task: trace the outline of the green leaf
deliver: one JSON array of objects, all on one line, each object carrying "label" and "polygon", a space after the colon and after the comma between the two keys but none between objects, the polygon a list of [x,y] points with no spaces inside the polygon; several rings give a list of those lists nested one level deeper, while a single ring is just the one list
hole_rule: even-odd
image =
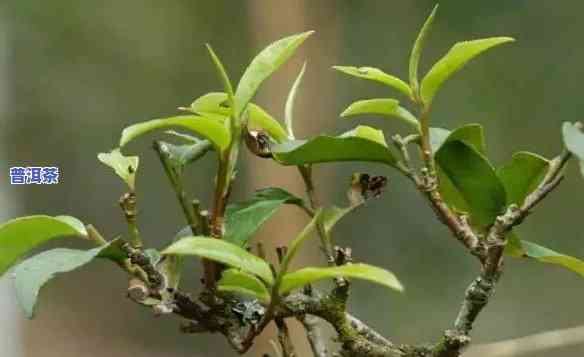
[{"label": "green leaf", "polygon": [[309,140],[298,140],[290,141],[272,146],[272,152],[275,159],[283,165],[300,165],[320,163],[350,161],[375,162],[383,163],[391,166],[395,166],[397,161],[393,153],[387,146],[382,132],[365,126],[361,126],[356,129],[336,137],[322,135]]},{"label": "green leaf", "polygon": [[296,97],[298,89],[302,81],[305,72],[306,66],[306,61],[302,66],[301,70],[291,88],[286,101],[285,108],[285,119],[286,129],[288,134],[288,138],[293,140],[295,138],[293,130],[293,111]]},{"label": "green leaf", "polygon": [[[248,129],[257,129],[266,131],[276,142],[281,142],[287,139],[288,135],[285,130],[276,119],[259,106],[249,102],[248,109],[249,120],[248,118]],[[190,110],[195,113],[203,115],[215,114],[219,115],[225,119],[231,115],[231,109],[227,101],[227,94],[219,92],[211,92],[196,99],[191,105]]]},{"label": "green leaf", "polygon": [[284,38],[273,43],[260,52],[252,61],[242,76],[235,92],[236,114],[237,118],[254,96],[262,82],[265,80],[292,56],[296,50],[314,31],[310,31]]},{"label": "green leaf", "polygon": [[417,92],[419,87],[418,76],[418,68],[420,59],[425,43],[430,31],[437,11],[439,7],[437,3],[434,8],[422,27],[412,49],[409,62],[409,74],[410,84],[412,91]]},{"label": "green leaf", "polygon": [[58,216],[54,217],[41,215],[22,217],[10,220],[0,226],[0,277],[21,257],[29,251],[41,244],[53,239],[61,237],[78,236],[78,237],[87,238],[87,232],[84,226],[80,221],[73,217],[67,216]]},{"label": "green leaf", "polygon": [[174,174],[180,175],[184,169],[184,167],[191,163],[196,161],[202,157],[213,148],[211,143],[206,140],[199,140],[196,144],[176,145],[161,141],[158,142],[159,149],[163,154],[174,169]]},{"label": "green leaf", "polygon": [[237,246],[231,243],[218,239],[206,237],[186,237],[172,244],[161,253],[164,255],[193,255],[219,262],[228,266],[242,270],[255,275],[259,277],[267,283],[273,285],[274,279],[269,264],[260,258]]},{"label": "green leaf", "polygon": [[25,313],[26,317],[32,319],[34,316],[35,308],[40,290],[47,282],[59,274],[69,272],[79,268],[89,263],[96,257],[109,258],[113,258],[117,261],[117,256],[124,254],[120,247],[119,241],[115,241],[107,245],[86,251],[61,248],[50,250],[39,254],[25,260],[14,268],[14,282],[18,300]]},{"label": "green leaf", "polygon": [[352,161],[375,162],[383,163],[391,166],[395,166],[397,161],[393,153],[387,146],[382,132],[365,126],[361,126],[356,129],[336,137],[322,135],[309,140],[298,140],[290,141],[272,146],[272,152],[276,160],[284,165],[299,165],[332,162]]},{"label": "green leaf", "polygon": [[300,248],[309,237],[313,236],[316,228],[321,216],[322,211],[318,211],[309,223],[295,239],[290,244],[287,252],[282,261],[279,275],[280,274],[284,274],[288,271],[291,261],[294,259]]},{"label": "green leaf", "polygon": [[222,82],[225,92],[227,93],[228,101],[233,107],[235,103],[234,100],[234,93],[232,85],[228,75],[222,63],[218,57],[213,50],[210,44],[207,44],[206,46],[217,72]]},{"label": "green leaf", "polygon": [[228,102],[228,97],[226,93],[222,92],[210,92],[199,97],[192,102],[190,106],[189,110],[196,114],[205,113],[212,113],[219,114],[228,118],[231,114],[231,108]]},{"label": "green leaf", "polygon": [[366,280],[382,285],[401,292],[404,289],[402,285],[393,273],[383,269],[365,264],[350,264],[337,267],[321,268],[316,268],[310,267],[301,269],[297,271],[284,275],[279,291],[279,295],[283,295],[293,290],[321,280],[339,277],[352,278]]},{"label": "green leaf", "polygon": [[361,100],[353,103],[341,113],[341,117],[345,117],[366,114],[375,114],[387,116],[393,118],[399,119],[403,122],[412,127],[417,131],[421,130],[418,120],[406,109],[400,106],[398,101],[394,99],[370,99],[368,100]]},{"label": "green leaf", "polygon": [[565,122],[562,127],[564,144],[566,148],[580,160],[580,166],[582,175],[584,176],[584,132],[582,131],[582,127],[579,127],[579,124],[575,124],[567,122]]},{"label": "green leaf", "polygon": [[236,293],[253,297],[266,304],[269,304],[270,300],[270,293],[264,284],[254,276],[237,269],[228,269],[223,272],[217,287],[219,291],[224,292]]},{"label": "green leaf", "polygon": [[486,156],[486,144],[485,140],[483,127],[479,124],[467,124],[460,127],[455,130],[447,137],[446,142],[457,141],[463,142],[481,154]]},{"label": "green leaf", "polygon": [[287,140],[287,134],[281,124],[262,108],[252,103],[248,104],[248,113],[249,117],[248,122],[248,129],[257,129],[266,131],[276,142],[282,142]]},{"label": "green leaf", "polygon": [[429,127],[430,133],[430,146],[433,154],[435,154],[446,140],[451,133],[451,131],[443,128],[433,127]]},{"label": "green leaf", "polygon": [[355,128],[351,130],[340,135],[340,137],[354,137],[363,138],[377,143],[383,146],[388,147],[386,142],[385,137],[382,131],[368,126],[360,125]]},{"label": "green leaf", "polygon": [[422,80],[420,91],[421,97],[426,106],[430,105],[434,97],[444,82],[463,67],[468,62],[480,54],[489,49],[498,45],[514,41],[514,39],[509,37],[495,37],[470,41],[460,42],[454,45],[445,56],[440,59],[430,70]]},{"label": "green leaf", "polygon": [[[443,174],[440,189],[446,203],[461,211],[466,211],[470,214],[473,225],[485,227],[493,223],[496,217],[504,210],[506,203],[505,189],[497,176],[495,171],[484,156],[464,142],[456,140],[445,142],[436,154],[436,162]],[[451,183],[454,191],[444,189],[446,187],[443,177],[447,178]],[[462,198],[464,206],[460,207]]]},{"label": "green leaf", "polygon": [[430,128],[431,142],[432,152],[435,154],[444,143],[452,141],[461,141],[470,146],[478,152],[486,156],[486,144],[483,127],[479,124],[466,124],[452,131],[440,128]]},{"label": "green leaf", "polygon": [[[515,257],[531,258],[543,263],[547,263],[560,266],[572,271],[583,277],[584,277],[584,261],[567,255],[562,254],[547,248],[531,242],[523,240],[524,241],[520,241],[520,249],[517,245],[517,241],[515,241]],[[518,250],[522,252],[522,254],[517,254]]]},{"label": "green leaf", "polygon": [[113,150],[109,153],[99,153],[97,157],[99,161],[113,169],[116,174],[128,185],[131,190],[134,190],[135,186],[135,178],[139,163],[139,156],[125,156],[121,154],[119,148]]},{"label": "green leaf", "polygon": [[183,115],[172,117],[152,120],[132,125],[124,129],[120,141],[120,147],[124,146],[131,141],[145,134],[155,130],[166,129],[176,127],[180,127],[193,132],[202,136],[209,140],[220,152],[226,149],[230,145],[231,137],[229,130],[224,124],[212,119],[203,116],[189,115]]},{"label": "green leaf", "polygon": [[270,188],[257,191],[250,200],[244,202],[228,205],[226,212],[226,223],[225,240],[236,245],[244,247],[256,231],[284,204],[288,203],[302,205],[303,203],[301,199],[280,188]]},{"label": "green leaf", "polygon": [[333,69],[349,75],[356,77],[370,80],[382,83],[399,91],[406,95],[408,98],[412,98],[412,93],[409,85],[402,80],[394,76],[388,74],[377,68],[369,67],[340,66],[333,66]]},{"label": "green leaf", "polygon": [[507,199],[507,204],[514,204],[521,205],[529,193],[533,192],[539,185],[545,176],[549,168],[549,161],[538,155],[527,152],[518,152],[513,155],[511,162],[497,170],[498,175],[505,188]]}]

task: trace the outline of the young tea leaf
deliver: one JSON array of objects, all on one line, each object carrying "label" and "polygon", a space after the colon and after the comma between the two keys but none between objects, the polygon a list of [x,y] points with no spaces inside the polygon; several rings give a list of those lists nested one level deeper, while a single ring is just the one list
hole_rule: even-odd
[{"label": "young tea leaf", "polygon": [[259,277],[268,284],[272,285],[274,281],[271,269],[268,263],[238,246],[220,239],[205,237],[186,237],[172,244],[161,253],[164,255],[191,255],[219,262],[228,266],[242,270],[255,275]]},{"label": "young tea leaf", "polygon": [[507,197],[507,204],[514,204],[521,205],[528,194],[535,190],[539,185],[545,176],[549,168],[549,161],[542,157],[532,153],[526,152],[518,152],[513,155],[511,162],[497,170],[497,174],[504,185]]},{"label": "young tea leaf", "polygon": [[97,157],[99,161],[108,166],[112,168],[117,175],[125,182],[132,191],[135,189],[135,178],[139,163],[139,156],[126,156],[122,155],[119,148],[113,150],[109,153],[99,153]]},{"label": "young tea leaf", "polygon": [[514,41],[514,39],[509,37],[495,37],[470,41],[460,42],[454,45],[445,56],[440,59],[430,70],[423,79],[421,84],[420,91],[422,101],[429,107],[434,97],[444,82],[471,60],[485,51],[493,47],[506,43]]},{"label": "young tea leaf", "polygon": [[307,32],[287,37],[273,43],[260,52],[252,61],[244,73],[237,87],[235,94],[236,109],[235,116],[238,117],[254,96],[262,82],[265,80],[292,56],[296,50],[314,31]]},{"label": "young tea leaf", "polygon": [[20,217],[6,222],[0,226],[0,277],[4,274],[15,262],[29,251],[41,244],[56,238],[77,236],[86,239],[87,235],[84,225],[80,221],[73,217],[67,216],[58,216],[54,217],[41,215],[34,215],[36,216]]},{"label": "young tea leaf", "polygon": [[223,272],[222,276],[217,285],[217,289],[222,292],[227,292],[245,295],[255,298],[268,305],[270,301],[270,293],[264,284],[254,276],[237,269],[228,269]]},{"label": "young tea leaf", "polygon": [[226,229],[224,239],[229,242],[242,247],[246,246],[249,240],[258,229],[284,204],[292,204],[303,205],[302,199],[297,197],[282,189],[276,188],[270,188],[257,191],[251,199],[247,201],[230,205],[226,209]]},{"label": "young tea leaf", "polygon": [[176,145],[161,141],[157,142],[159,150],[165,158],[164,158],[174,169],[174,174],[180,175],[184,169],[184,167],[191,163],[196,161],[202,157],[213,148],[212,144],[207,140],[201,140],[194,144],[180,145]]},{"label": "young tea leaf", "polygon": [[47,251],[34,256],[25,260],[14,268],[14,283],[18,300],[25,313],[26,317],[32,319],[34,316],[35,308],[40,290],[47,282],[59,274],[69,272],[79,268],[93,261],[96,257],[109,258],[118,261],[118,257],[124,254],[120,247],[119,241],[115,241],[107,245],[86,251],[60,248]]},{"label": "young tea leaf", "polygon": [[368,100],[361,100],[353,103],[341,113],[341,117],[347,117],[356,115],[371,114],[376,114],[398,119],[415,129],[418,133],[420,126],[418,120],[406,109],[400,106],[398,101],[393,99],[370,99]]},{"label": "young tea leaf", "polygon": [[228,75],[222,63],[219,58],[215,53],[210,44],[207,44],[206,46],[217,72],[219,77],[220,78],[227,96],[228,101],[233,108],[234,105],[234,93],[232,85]]},{"label": "young tea leaf", "polygon": [[439,6],[436,4],[434,8],[422,27],[412,49],[409,62],[409,73],[410,85],[414,93],[417,93],[419,89],[418,74],[418,68],[421,55],[424,46],[427,38],[431,29],[435,16]]},{"label": "young tea leaf", "polygon": [[393,273],[383,269],[365,264],[350,264],[342,266],[325,268],[316,268],[310,267],[301,269],[297,271],[284,275],[279,291],[279,295],[283,295],[291,291],[324,279],[331,279],[339,277],[360,279],[370,281],[401,292],[404,289],[402,285]]},{"label": "young tea leaf", "polygon": [[408,84],[402,80],[394,76],[388,74],[379,69],[371,67],[364,67],[342,66],[333,66],[333,69],[349,75],[354,77],[366,79],[382,83],[399,91],[406,95],[408,98],[412,98],[412,93],[410,88]]},{"label": "young tea leaf", "polygon": [[[267,133],[277,142],[285,141],[288,137],[286,130],[282,127],[280,123],[262,108],[250,102],[248,108],[248,122],[247,124],[249,129],[263,130]],[[227,101],[227,94],[219,92],[213,92],[196,99],[191,105],[190,110],[195,113],[203,115],[215,114],[225,119],[231,115],[231,109]]]},{"label": "young tea leaf", "polygon": [[184,115],[160,119],[156,119],[132,125],[124,129],[120,141],[120,147],[124,146],[133,140],[152,131],[157,130],[179,127],[193,132],[204,137],[210,141],[220,153],[229,146],[231,140],[231,136],[228,128],[225,124],[204,116],[190,115]]},{"label": "young tea leaf", "polygon": [[[466,211],[470,214],[472,223],[477,226],[484,227],[489,226],[504,209],[506,204],[506,197],[505,190],[494,170],[485,157],[478,152],[472,147],[461,141],[446,141],[436,154],[436,162],[443,174],[440,183],[440,189],[446,203],[461,211]],[[444,176],[450,181],[453,190],[445,190]],[[460,207],[462,199],[464,206]]]},{"label": "young tea leaf", "polygon": [[531,258],[543,263],[558,265],[574,272],[583,277],[584,277],[584,261],[571,256],[565,255],[531,242],[523,240],[518,242],[518,238],[514,244],[514,248],[512,256],[520,258]]},{"label": "young tea leaf", "polygon": [[374,162],[395,166],[397,162],[394,154],[387,146],[382,134],[372,128],[361,126],[357,130],[353,130],[342,135],[335,137],[322,135],[309,140],[298,140],[290,141],[272,146],[272,152],[275,159],[283,165],[300,165],[320,163],[351,161]]},{"label": "young tea leaf", "polygon": [[192,102],[189,108],[190,111],[196,114],[207,113],[213,113],[228,117],[230,116],[232,111],[229,103],[227,94],[223,92],[210,92],[199,97]]},{"label": "young tea leaf", "polygon": [[294,140],[295,138],[293,130],[293,111],[296,97],[298,89],[302,81],[305,72],[306,66],[306,61],[302,66],[301,70],[291,88],[286,101],[285,108],[285,119],[286,129],[288,134],[288,138]]}]

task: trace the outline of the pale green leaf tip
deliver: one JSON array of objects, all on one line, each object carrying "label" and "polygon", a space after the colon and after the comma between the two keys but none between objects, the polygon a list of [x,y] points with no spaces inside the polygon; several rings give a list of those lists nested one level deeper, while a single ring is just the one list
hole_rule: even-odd
[{"label": "pale green leaf tip", "polygon": [[346,108],[340,115],[341,118],[346,118],[351,116],[355,114],[352,113],[352,106],[350,106]]}]

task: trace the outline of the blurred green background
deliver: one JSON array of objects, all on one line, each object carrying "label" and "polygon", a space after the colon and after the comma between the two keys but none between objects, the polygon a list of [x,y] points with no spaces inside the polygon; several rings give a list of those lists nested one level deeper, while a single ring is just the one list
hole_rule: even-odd
[{"label": "blurred green background", "polygon": [[[292,33],[316,30],[297,55],[264,85],[255,101],[282,118],[286,93],[305,59],[309,63],[297,102],[297,136],[307,137],[321,132],[338,133],[357,124],[337,116],[352,100],[396,94],[379,85],[342,76],[329,68],[333,65],[369,65],[406,78],[410,47],[434,0],[392,1],[291,1],[259,0],[247,1],[151,0],[53,1],[5,0],[0,5],[0,219],[36,213],[71,214],[95,225],[110,238],[126,231],[116,200],[125,190],[120,181],[96,160],[96,154],[115,147],[122,129],[131,123],[175,113],[176,108],[207,92],[222,89],[203,46],[209,41],[223,60],[233,78],[239,78],[251,58],[266,44]],[[444,0],[421,63],[424,71],[456,41],[498,35],[514,36],[519,42],[495,50],[472,63],[445,86],[435,101],[433,125],[452,128],[467,122],[479,122],[486,128],[489,156],[499,166],[516,151],[529,150],[551,157],[561,150],[560,126],[563,121],[581,120],[582,40],[584,3],[579,1],[509,0]],[[369,284],[355,283],[350,310],[399,343],[435,341],[453,322],[466,286],[477,275],[477,264],[453,241],[409,182],[382,166],[346,163],[316,167],[317,187],[324,202],[342,204],[349,177],[354,170],[390,176],[388,192],[342,222],[336,232],[337,244],[353,246],[355,258],[395,271],[407,288],[403,296]],[[37,318],[32,322],[22,319],[7,276],[0,282],[0,347],[6,357],[61,356],[110,357],[135,356],[234,356],[220,336],[179,334],[177,318],[154,318],[151,312],[129,302],[124,296],[127,278],[110,264],[102,262],[53,282],[43,290]],[[571,272],[526,261],[509,261],[495,297],[480,316],[473,335],[476,344],[584,324],[584,281]],[[519,230],[523,238],[584,258],[582,216],[584,181],[573,164],[564,183]],[[149,244],[160,248],[185,224],[148,139],[131,145],[126,152],[139,153],[142,159],[137,182],[140,205],[139,222]],[[233,199],[243,199],[255,189],[279,185],[301,195],[303,189],[296,171],[245,155]],[[61,184],[53,186],[9,186],[9,166],[55,165],[61,168]],[[288,242],[307,220],[295,208],[285,208],[255,237],[271,244]],[[190,193],[208,202],[215,164],[209,157],[189,171]],[[387,136],[406,128],[368,117],[361,122],[384,128]],[[583,346],[553,350],[554,356],[582,356]],[[317,246],[306,247],[304,261],[319,265]],[[187,284],[197,286],[199,264],[190,262]],[[265,338],[248,356],[258,356],[271,350]],[[295,334],[301,346],[306,346],[301,334]]]}]

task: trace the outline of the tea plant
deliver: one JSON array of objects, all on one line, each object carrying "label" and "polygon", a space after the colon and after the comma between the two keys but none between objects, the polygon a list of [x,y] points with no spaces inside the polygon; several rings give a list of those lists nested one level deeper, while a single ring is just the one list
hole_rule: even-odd
[{"label": "tea plant", "polygon": [[[337,71],[350,76],[382,83],[406,99],[405,105],[390,97],[361,100],[350,105],[340,116],[373,114],[408,124],[409,132],[392,136],[389,144],[381,130],[362,125],[337,136],[320,135],[306,140],[294,137],[294,102],[304,74],[304,66],[292,86],[286,103],[284,125],[252,101],[262,82],[287,61],[312,32],[287,37],[268,46],[254,58],[235,87],[211,46],[206,47],[225,91],[209,93],[198,98],[179,115],[135,124],[123,130],[118,148],[98,155],[100,161],[113,169],[129,188],[119,202],[129,230],[123,237],[107,241],[95,227],[70,216],[30,216],[13,219],[0,226],[0,275],[13,268],[16,293],[27,316],[32,318],[40,288],[57,274],[74,270],[98,258],[109,259],[129,275],[128,296],[137,303],[151,308],[158,314],[177,314],[185,320],[181,328],[184,333],[222,333],[236,352],[246,353],[259,334],[273,321],[279,332],[279,346],[274,344],[275,356],[295,356],[294,346],[288,334],[287,319],[298,319],[303,325],[315,356],[459,356],[470,341],[470,332],[477,317],[492,296],[503,271],[504,258],[530,259],[561,266],[584,276],[584,262],[519,238],[514,230],[561,183],[568,161],[578,159],[584,175],[584,136],[581,123],[563,123],[564,149],[552,160],[529,152],[516,152],[507,164],[497,169],[488,161],[482,126],[469,123],[451,130],[433,126],[430,109],[442,84],[474,58],[489,49],[513,42],[510,37],[496,37],[456,43],[420,80],[417,67],[436,12],[435,8],[415,41],[409,61],[409,82],[372,67],[334,66]],[[342,161],[374,162],[398,171],[411,181],[466,253],[476,256],[481,272],[469,285],[451,329],[445,330],[441,339],[433,344],[401,345],[393,343],[349,313],[346,308],[352,279],[363,279],[400,292],[403,288],[398,278],[385,269],[354,261],[350,248],[334,246],[333,232],[335,223],[370,199],[381,195],[387,179],[358,172],[350,178],[347,206],[330,206],[318,200],[312,173],[318,164]],[[188,224],[162,251],[150,248],[137,220],[137,204],[140,194],[135,182],[140,158],[121,154],[126,144],[155,130],[174,136],[175,143],[158,140],[153,145]],[[261,189],[245,202],[229,203],[230,193],[236,182],[239,153],[243,148],[278,165],[296,166],[306,188],[306,198],[300,198],[278,187]],[[309,223],[287,246],[277,248],[278,264],[268,263],[262,242],[249,243],[258,228],[283,205],[293,205],[305,212]],[[187,197],[183,172],[205,155],[212,155],[217,161],[212,202],[206,203]],[[291,264],[307,240],[318,236],[326,267],[305,267],[292,272]],[[88,250],[57,248],[20,261],[33,247],[63,236],[86,239],[96,247]],[[196,297],[187,292],[194,288],[181,283],[182,261],[194,256],[202,260],[204,275]],[[334,354],[318,329],[323,321],[331,325],[337,333],[338,349]],[[331,291],[318,290],[312,285],[325,279],[335,282]]]}]

